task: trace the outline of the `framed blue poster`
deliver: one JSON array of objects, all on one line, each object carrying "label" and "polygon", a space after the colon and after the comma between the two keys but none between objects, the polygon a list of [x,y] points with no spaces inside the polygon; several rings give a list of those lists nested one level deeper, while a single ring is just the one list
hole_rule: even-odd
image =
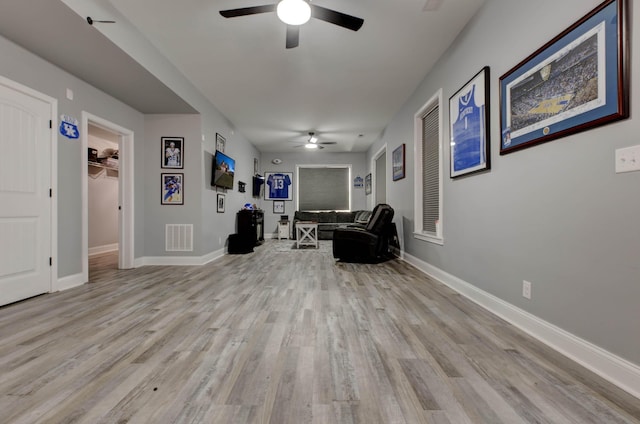
[{"label": "framed blue poster", "polygon": [[489,67],[485,67],[449,99],[450,129],[451,142],[450,147],[450,176],[454,178],[464,175],[490,169],[489,114],[489,75],[490,71]]},{"label": "framed blue poster", "polygon": [[292,200],[293,182],[292,173],[288,172],[267,172],[265,175],[265,186],[264,195],[265,200]]},{"label": "framed blue poster", "polygon": [[629,114],[629,52],[626,16],[626,0],[607,0],[535,52],[500,78],[500,97],[501,155],[585,130],[617,120],[627,118]]},{"label": "framed blue poster", "polygon": [[405,144],[403,143],[392,152],[392,178],[394,182],[400,179],[405,178]]}]

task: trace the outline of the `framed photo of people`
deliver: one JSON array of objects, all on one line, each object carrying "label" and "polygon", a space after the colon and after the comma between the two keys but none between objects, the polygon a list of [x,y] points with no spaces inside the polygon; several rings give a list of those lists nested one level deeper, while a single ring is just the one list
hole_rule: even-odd
[{"label": "framed photo of people", "polygon": [[225,194],[219,193],[217,193],[217,213],[224,213],[225,211]]},{"label": "framed photo of people", "polygon": [[500,78],[500,125],[501,143],[500,154],[504,154],[569,135],[624,118],[629,117],[629,53],[627,19],[627,0],[607,0],[579,20],[517,65]]},{"label": "framed photo of people", "polygon": [[265,172],[265,181],[264,200],[292,200],[293,184],[293,173],[289,172]]},{"label": "framed photo of people", "polygon": [[184,146],[184,138],[180,137],[161,137],[162,151],[162,168],[170,168],[181,169],[183,168]]},{"label": "framed photo of people", "polygon": [[161,204],[164,205],[183,205],[184,203],[183,191],[184,185],[184,173],[161,173],[161,180],[162,187]]},{"label": "framed photo of people", "polygon": [[450,143],[450,176],[454,178],[485,170],[490,168],[489,93],[490,80],[489,75],[490,71],[489,67],[485,67],[479,72],[449,99]]}]

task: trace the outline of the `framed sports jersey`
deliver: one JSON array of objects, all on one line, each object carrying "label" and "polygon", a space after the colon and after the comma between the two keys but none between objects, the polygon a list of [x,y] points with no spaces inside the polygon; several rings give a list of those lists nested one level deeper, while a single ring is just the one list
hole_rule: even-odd
[{"label": "framed sports jersey", "polygon": [[168,168],[183,169],[184,144],[184,138],[180,137],[161,137],[162,147],[162,168]]},{"label": "framed sports jersey", "polygon": [[468,82],[449,99],[450,129],[450,177],[454,178],[472,173],[490,169],[489,112],[489,86],[490,82],[489,75],[490,71],[489,67],[485,67]]},{"label": "framed sports jersey", "polygon": [[264,200],[292,200],[293,182],[293,173],[287,172],[267,172],[265,175],[265,181]]}]

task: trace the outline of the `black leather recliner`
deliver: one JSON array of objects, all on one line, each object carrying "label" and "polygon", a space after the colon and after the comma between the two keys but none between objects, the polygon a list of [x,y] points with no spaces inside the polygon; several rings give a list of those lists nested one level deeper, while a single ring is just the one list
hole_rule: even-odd
[{"label": "black leather recliner", "polygon": [[377,262],[386,258],[389,250],[389,242],[392,226],[392,221],[394,214],[394,210],[387,204],[378,204],[372,212],[371,217],[365,228],[353,227],[339,228],[334,231],[333,238],[333,254],[334,258],[347,262]]}]

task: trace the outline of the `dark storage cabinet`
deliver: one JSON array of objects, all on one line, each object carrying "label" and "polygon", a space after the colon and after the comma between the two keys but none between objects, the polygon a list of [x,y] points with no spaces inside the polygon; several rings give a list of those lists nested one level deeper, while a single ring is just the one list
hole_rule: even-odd
[{"label": "dark storage cabinet", "polygon": [[242,210],[237,213],[237,232],[241,237],[250,241],[253,246],[262,244],[264,241],[264,214],[262,210]]}]

